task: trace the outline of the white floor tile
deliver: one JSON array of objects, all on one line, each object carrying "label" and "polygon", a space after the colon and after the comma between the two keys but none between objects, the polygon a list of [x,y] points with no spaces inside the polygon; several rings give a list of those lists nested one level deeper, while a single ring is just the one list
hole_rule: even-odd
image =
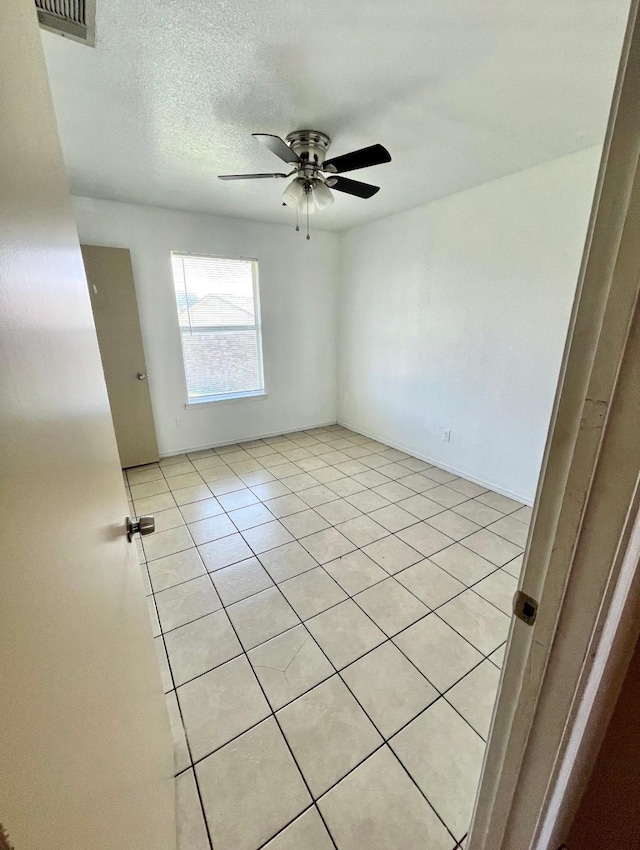
[{"label": "white floor tile", "polygon": [[179,510],[186,523],[193,523],[211,517],[219,515],[223,513],[223,509],[220,504],[214,497],[211,496],[207,499],[187,504],[181,506]]},{"label": "white floor tile", "polygon": [[445,510],[443,506],[436,502],[430,499],[426,495],[416,494],[397,503],[398,507],[402,508],[413,515],[418,519],[425,520]]},{"label": "white floor tile", "polygon": [[227,612],[246,651],[262,643],[296,625],[300,622],[298,617],[277,587],[272,587],[228,607]]},{"label": "white floor tile", "polygon": [[521,548],[488,530],[489,529],[481,529],[481,530],[464,539],[462,545],[470,549],[497,566],[503,566],[521,553]]},{"label": "white floor tile", "polygon": [[342,601],[347,598],[346,594],[322,567],[319,567],[283,582],[278,586],[301,620],[306,620]]},{"label": "white floor tile", "polygon": [[149,562],[148,569],[151,583],[154,591],[157,592],[205,574],[206,570],[203,562],[198,552],[194,547],[175,554]]},{"label": "white floor tile", "polygon": [[515,558],[511,561],[504,565],[503,569],[515,578],[519,579],[522,572],[524,553]]},{"label": "white floor tile", "polygon": [[382,738],[348,689],[338,676],[334,676],[277,712],[278,720],[300,768],[314,796],[318,797],[366,757],[382,743]]},{"label": "white floor tile", "polygon": [[417,519],[413,514],[395,504],[393,504],[378,509],[368,514],[370,518],[381,525],[390,532],[396,532],[416,523]]},{"label": "white floor tile", "polygon": [[[468,499],[468,497],[454,490],[443,484],[429,490],[428,493],[429,498],[447,508],[452,508],[460,504]],[[432,470],[428,470],[425,475],[430,471]]]},{"label": "white floor tile", "polygon": [[470,498],[474,498],[487,491],[488,488],[462,478],[457,478],[447,483],[448,487]]},{"label": "white floor tile", "polygon": [[139,500],[143,498],[155,496],[169,491],[169,487],[165,479],[163,475],[159,479],[155,479],[147,482],[130,485],[131,496],[135,500]]},{"label": "white floor tile", "polygon": [[329,522],[325,519],[314,509],[308,508],[306,510],[283,517],[280,521],[294,538],[299,539],[329,527]]},{"label": "white floor tile", "polygon": [[379,565],[388,573],[392,575],[422,560],[422,555],[408,544],[394,535],[390,535],[363,548],[364,553]]},{"label": "white floor tile", "polygon": [[441,484],[446,484],[459,478],[454,474],[434,466],[422,472],[427,477]]},{"label": "white floor tile", "polygon": [[451,510],[448,510],[431,517],[427,521],[428,524],[442,532],[456,541],[466,537],[480,529],[479,525]]},{"label": "white floor tile", "polygon": [[268,508],[275,517],[280,519],[308,509],[308,505],[300,499],[298,495],[292,493],[269,500],[265,503]]},{"label": "white floor tile", "polygon": [[428,559],[426,559],[396,574],[395,578],[416,596],[426,605],[433,609],[441,605],[459,593],[465,590],[465,585],[460,582]]},{"label": "white floor tile", "polygon": [[167,478],[167,482],[169,489],[173,491],[203,484],[203,479],[197,471],[193,470],[183,474],[171,476]]},{"label": "white floor tile", "polygon": [[176,507],[154,513],[155,523],[155,531],[160,532],[168,530],[185,524],[184,520],[178,508]]},{"label": "white floor tile", "polygon": [[242,650],[225,612],[221,610],[165,634],[165,642],[171,668],[176,687],[240,654]]},{"label": "white floor tile", "polygon": [[391,505],[389,501],[371,490],[366,489],[362,491],[346,497],[347,501],[361,511],[367,514],[379,509]]},{"label": "white floor tile", "polygon": [[156,496],[146,497],[138,499],[134,499],[135,512],[136,516],[153,514],[157,511],[165,510],[176,506],[176,502],[173,496],[169,491]]},{"label": "white floor tile", "polygon": [[499,683],[500,673],[496,666],[488,660],[483,662],[460,681],[447,693],[446,699],[465,719],[486,742],[488,736],[490,723]]},{"label": "white floor tile", "polygon": [[441,606],[438,610],[438,615],[472,644],[481,652],[486,655],[492,652],[506,640],[509,628],[510,618],[471,590],[468,590]]},{"label": "white floor tile", "polygon": [[482,654],[437,616],[432,613],[395,637],[394,642],[440,692],[445,691],[482,661]]},{"label": "white floor tile", "polygon": [[500,512],[480,502],[476,499],[472,499],[456,506],[451,510],[483,527],[499,519],[503,516]]},{"label": "white floor tile", "polygon": [[514,500],[492,491],[489,491],[477,497],[477,500],[505,514],[510,514],[523,507],[523,504]]},{"label": "white floor tile", "polygon": [[260,563],[256,558],[251,558],[212,573],[211,577],[221,599],[225,606],[238,602],[273,585],[273,581]]},{"label": "white floor tile", "polygon": [[432,555],[430,559],[432,561],[461,582],[468,586],[474,584],[496,570],[496,565],[488,561],[461,544],[455,544]]},{"label": "white floor tile", "polygon": [[453,544],[454,541],[451,538],[424,522],[421,522],[402,531],[398,532],[397,536],[424,556],[428,557],[441,550]]},{"label": "white floor tile", "polygon": [[200,545],[235,533],[237,529],[228,516],[221,514],[188,524],[188,529],[196,545]]},{"label": "white floor tile", "polygon": [[366,489],[364,485],[349,477],[345,477],[328,483],[328,488],[331,490],[341,498],[345,498],[363,491]]},{"label": "white floor tile", "polygon": [[429,609],[404,587],[393,578],[388,579],[365,590],[357,595],[354,600],[388,637],[391,637],[429,613]]},{"label": "white floor tile", "polygon": [[199,764],[196,769],[213,844],[216,850],[255,850],[280,830],[311,804],[311,798],[274,719],[267,719]]},{"label": "white floor tile", "polygon": [[388,573],[379,566],[361,550],[357,550],[325,564],[324,568],[349,595],[353,595],[387,578]]},{"label": "white floor tile", "polygon": [[212,492],[210,488],[205,484],[201,484],[181,489],[176,491],[171,491],[177,505],[181,506],[199,501],[207,500],[211,498]]},{"label": "white floor tile", "polygon": [[444,699],[439,699],[391,740],[390,745],[412,776],[431,804],[457,839],[461,839],[468,830],[480,774],[484,750],[484,742],[477,734]]},{"label": "white floor tile", "polygon": [[247,530],[242,532],[244,538],[255,554],[259,554],[287,543],[291,542],[294,538],[278,520],[272,521]]},{"label": "white floor tile", "polygon": [[143,539],[143,545],[146,557],[148,562],[188,549],[195,545],[186,526],[180,526],[162,532],[158,532],[148,536]]},{"label": "white floor tile", "polygon": [[177,850],[211,850],[207,834],[202,811],[194,777],[193,770],[188,770],[176,778],[176,808],[177,830]]},{"label": "white floor tile", "polygon": [[265,846],[264,850],[334,850],[334,845],[315,807],[312,807],[305,812],[277,836]]},{"label": "white floor tile", "polygon": [[222,495],[218,499],[224,510],[228,512],[259,503],[258,497],[254,494],[252,490],[247,487],[246,488]]},{"label": "white floor tile", "polygon": [[474,585],[473,590],[485,599],[497,607],[510,617],[513,609],[513,598],[518,586],[517,580],[503,570],[497,570],[486,578]]},{"label": "white floor tile", "polygon": [[523,548],[526,546],[529,528],[526,524],[521,522],[512,515],[508,515],[500,519],[488,527],[488,530],[495,533],[516,545]]},{"label": "white floor tile", "polygon": [[245,656],[241,656],[218,667],[177,689],[177,693],[184,722],[187,737],[194,761],[201,759],[268,716],[271,711]]},{"label": "white floor tile", "polygon": [[252,557],[254,554],[242,536],[238,533],[199,546],[198,550],[208,571],[211,572]]},{"label": "white floor tile", "polygon": [[259,559],[274,581],[279,583],[316,567],[318,562],[297,542],[295,541],[261,554]]},{"label": "white floor tile", "polygon": [[361,515],[361,512],[352,504],[344,499],[337,499],[337,500],[329,502],[316,508],[317,513],[321,515],[326,521],[333,525],[345,522]]},{"label": "white floor tile", "polygon": [[386,642],[343,670],[342,675],[347,684],[367,713],[385,738],[389,737],[411,720],[439,696],[438,692],[391,642]]},{"label": "white floor tile", "polygon": [[369,544],[384,537],[388,536],[389,532],[382,526],[377,523],[368,516],[361,515],[338,525],[336,529],[359,548],[365,547]]},{"label": "white floor tile", "polygon": [[222,605],[209,577],[205,575],[164,590],[156,594],[155,599],[162,630],[166,632],[179,627],[220,609]]},{"label": "white floor tile", "polygon": [[386,638],[384,634],[352,600],[346,600],[338,605],[308,620],[307,627],[335,667],[340,669],[383,642]]},{"label": "white floor tile", "polygon": [[229,512],[228,517],[239,531],[244,531],[269,522],[273,521],[273,515],[263,504],[258,502]]},{"label": "white floor tile", "polygon": [[308,507],[315,507],[335,500],[339,497],[333,490],[324,485],[319,485],[298,492],[298,496]]},{"label": "white floor tile", "polygon": [[275,711],[331,676],[335,672],[332,666],[307,630],[302,626],[297,626],[251,650],[248,654],[251,663],[273,709]]},{"label": "white floor tile", "polygon": [[503,664],[506,648],[506,641],[502,646],[497,649],[489,656],[489,660],[493,663],[499,668],[501,668]]},{"label": "white floor tile", "polygon": [[302,544],[307,551],[315,558],[318,563],[323,564],[333,560],[356,549],[356,546],[335,528],[329,528],[304,538],[303,537]]},{"label": "white floor tile", "polygon": [[421,847],[430,850],[452,850],[452,839],[432,809],[387,746],[376,752],[319,801],[319,807],[340,850],[416,850]]},{"label": "white floor tile", "polygon": [[404,481],[390,481],[374,488],[374,492],[393,503],[412,497],[415,491],[404,483]]}]

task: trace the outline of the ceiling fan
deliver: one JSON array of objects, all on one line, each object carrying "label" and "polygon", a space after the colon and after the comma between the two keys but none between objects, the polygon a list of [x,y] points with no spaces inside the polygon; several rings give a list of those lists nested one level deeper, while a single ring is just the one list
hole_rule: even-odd
[{"label": "ceiling fan", "polygon": [[389,153],[382,145],[377,144],[330,159],[325,158],[332,141],[325,133],[311,130],[301,130],[288,134],[285,141],[277,135],[257,133],[253,135],[273,153],[285,162],[293,166],[293,170],[287,173],[244,174],[238,175],[218,175],[223,180],[281,178],[295,177],[283,192],[283,203],[307,214],[307,239],[309,239],[308,218],[316,209],[321,210],[334,202],[332,189],[362,198],[370,198],[379,191],[379,187],[336,175],[392,161]]}]

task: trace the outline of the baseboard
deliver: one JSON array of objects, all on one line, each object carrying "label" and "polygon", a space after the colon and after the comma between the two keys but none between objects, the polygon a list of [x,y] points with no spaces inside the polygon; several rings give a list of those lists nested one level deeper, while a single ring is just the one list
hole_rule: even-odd
[{"label": "baseboard", "polygon": [[440,468],[451,473],[464,478],[488,489],[529,506],[533,506],[533,501],[518,494],[505,489],[492,482],[481,479],[463,470],[444,464],[440,461],[420,453],[411,448],[398,444],[384,436],[364,429],[339,418],[337,423],[342,426],[362,435],[383,443],[389,446]]},{"label": "baseboard", "polygon": [[286,430],[278,430],[273,432],[260,434],[256,436],[251,436],[240,439],[231,440],[218,443],[209,443],[205,444],[168,452],[160,452],[159,457],[164,458],[212,448],[219,448],[228,445],[262,439],[304,431],[338,424],[335,420],[327,422],[323,422],[319,424],[307,425]]}]

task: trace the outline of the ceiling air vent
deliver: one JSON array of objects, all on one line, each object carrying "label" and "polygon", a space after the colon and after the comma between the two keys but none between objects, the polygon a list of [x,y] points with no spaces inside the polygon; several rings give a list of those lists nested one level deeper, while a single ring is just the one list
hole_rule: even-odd
[{"label": "ceiling air vent", "polygon": [[35,0],[39,23],[42,28],[87,45],[95,47],[95,0]]}]

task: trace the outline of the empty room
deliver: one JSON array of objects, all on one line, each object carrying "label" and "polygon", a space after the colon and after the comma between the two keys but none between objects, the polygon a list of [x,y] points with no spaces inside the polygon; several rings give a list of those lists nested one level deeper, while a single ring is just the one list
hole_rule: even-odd
[{"label": "empty room", "polygon": [[[636,248],[628,247],[638,146],[636,4],[622,0],[557,3],[317,2],[58,0],[10,0],[0,16],[5,136],[7,342],[5,380],[7,559],[0,714],[10,719],[0,737],[7,773],[0,786],[0,848],[211,850],[523,850],[589,850],[567,837],[595,759],[623,679],[638,634],[611,630],[596,688],[586,667],[616,610],[614,589],[636,578],[620,554],[632,543],[634,452],[606,479],[604,463],[626,444],[615,424],[632,419],[624,365],[632,355]],[[610,700],[585,711],[584,750],[570,746],[590,687]],[[586,544],[596,526],[611,535],[610,552]],[[573,620],[583,598],[583,634]]]}]

